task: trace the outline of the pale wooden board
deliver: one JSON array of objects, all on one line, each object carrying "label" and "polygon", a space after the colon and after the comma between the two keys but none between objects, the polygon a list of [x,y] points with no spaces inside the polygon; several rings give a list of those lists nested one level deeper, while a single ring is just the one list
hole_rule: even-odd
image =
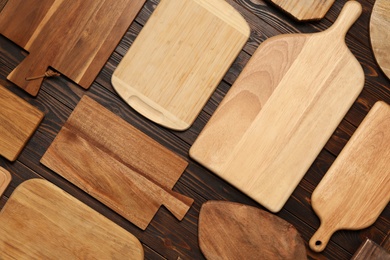
[{"label": "pale wooden board", "polygon": [[0,213],[0,250],[2,259],[143,259],[144,254],[142,246],[137,238],[128,232],[57,187],[47,181],[38,179],[32,179],[21,184],[15,190]]},{"label": "pale wooden board", "polygon": [[11,180],[11,175],[8,171],[1,167],[0,168],[0,197],[1,197],[5,190],[8,186]]},{"label": "pale wooden board", "polygon": [[348,29],[361,13],[361,7],[359,3],[350,0],[346,5],[336,23],[327,31],[313,34],[281,35],[269,39],[260,45],[199,136],[190,150],[190,156],[270,210],[276,212],[281,209],[361,91],[364,84],[364,74],[361,66],[344,43],[344,37]]},{"label": "pale wooden board", "polygon": [[99,200],[103,203],[129,220],[142,229],[146,228],[161,205],[167,207],[180,221],[189,209],[193,200],[171,190],[185,169],[188,163],[129,124],[85,95],[79,103],[59,133],[40,161],[45,165]]},{"label": "pale wooden board", "polygon": [[27,142],[41,122],[44,116],[43,112],[42,112],[27,102],[0,85],[0,155],[11,161],[15,161]]},{"label": "pale wooden board", "polygon": [[86,89],[90,86],[143,5],[146,0],[92,0],[76,1],[54,0],[10,0],[0,14],[0,33],[28,51],[29,55],[16,67],[7,78],[30,94],[36,96],[43,79],[27,81],[26,78],[42,75],[46,72],[49,66],[53,68]]},{"label": "pale wooden board", "polygon": [[373,241],[369,239],[365,239],[367,240],[361,245],[357,251],[350,260],[390,260],[390,252],[389,252],[377,244]]},{"label": "pale wooden board", "polygon": [[310,247],[315,251],[320,252],[325,248],[330,238],[335,231],[342,229],[349,229],[356,230],[365,228],[373,224],[390,200],[390,130],[390,106],[383,102],[377,102],[358,128],[314,191],[311,200],[312,206],[321,221],[321,225],[310,241]]},{"label": "pale wooden board", "polygon": [[219,201],[208,201],[202,205],[199,218],[199,244],[203,253],[207,259],[251,259],[255,260],[260,259],[306,259],[306,251],[304,242],[297,230],[292,225],[280,218],[260,209],[253,207],[236,203]]},{"label": "pale wooden board", "polygon": [[112,79],[112,83],[117,92],[130,106],[149,119],[166,127],[177,130],[185,130],[191,125],[209,98],[240,51],[250,35],[250,28],[242,16],[231,6],[223,0],[162,0],[114,72]]},{"label": "pale wooden board", "polygon": [[388,78],[390,79],[390,28],[390,1],[386,0],[376,0],[375,4],[372,11],[370,22],[370,35],[371,43],[375,57],[379,65]]}]

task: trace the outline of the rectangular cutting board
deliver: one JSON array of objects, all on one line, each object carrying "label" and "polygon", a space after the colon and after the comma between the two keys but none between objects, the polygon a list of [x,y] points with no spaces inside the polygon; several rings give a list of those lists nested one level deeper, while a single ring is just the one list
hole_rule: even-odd
[{"label": "rectangular cutting board", "polygon": [[29,55],[15,68],[7,78],[30,94],[36,96],[42,82],[42,78],[30,81],[26,81],[26,78],[44,75],[50,66],[87,90],[90,86],[143,5],[146,0],[92,0],[76,1],[54,0],[10,0],[0,14],[0,33],[28,51]]},{"label": "rectangular cutting board", "polygon": [[15,190],[0,213],[0,250],[2,259],[143,259],[144,254],[142,246],[137,238],[54,185],[45,180],[33,179],[22,183]]},{"label": "rectangular cutting board", "polygon": [[11,176],[9,172],[3,168],[1,166],[0,168],[0,197],[2,196],[5,190],[8,186],[11,180]]},{"label": "rectangular cutting board", "polygon": [[345,44],[344,37],[348,29],[361,13],[361,4],[350,0],[343,9],[340,16],[332,27],[323,32],[310,34],[282,35],[270,38],[261,44],[204,128],[190,150],[190,156],[273,212],[279,211],[283,206],[315,159],[363,88],[364,82],[364,74],[362,68]]},{"label": "rectangular cutting board", "polygon": [[162,204],[181,220],[189,209],[193,200],[171,190],[187,166],[187,162],[129,124],[85,95],[79,103],[59,133],[40,161],[45,165],[85,191],[142,229],[145,229]]},{"label": "rectangular cutting board", "polygon": [[191,125],[235,59],[250,35],[250,29],[243,17],[231,6],[224,0],[161,0],[156,9],[114,72],[112,79],[112,83],[116,91],[130,106],[149,119],[166,127],[177,130],[185,130]]}]

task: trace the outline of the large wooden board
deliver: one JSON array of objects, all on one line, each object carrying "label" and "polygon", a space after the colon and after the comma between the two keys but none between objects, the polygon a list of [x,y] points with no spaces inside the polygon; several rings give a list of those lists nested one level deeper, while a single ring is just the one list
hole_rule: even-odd
[{"label": "large wooden board", "polygon": [[8,186],[11,180],[11,175],[8,171],[1,167],[0,168],[0,197],[1,197],[5,190]]},{"label": "large wooden board", "polygon": [[42,112],[27,102],[0,85],[0,155],[13,162],[18,156],[42,120],[44,116]]},{"label": "large wooden board", "polygon": [[310,241],[310,247],[315,251],[320,252],[325,248],[330,238],[335,231],[342,229],[349,229],[356,230],[365,228],[373,224],[390,200],[390,130],[390,106],[383,102],[377,102],[363,121],[312,194],[312,206],[321,221],[321,225]]},{"label": "large wooden board", "polygon": [[112,83],[119,95],[132,107],[140,113],[153,121],[171,129],[180,130],[185,130],[191,125],[215,89],[249,37],[250,29],[243,17],[231,6],[224,0],[162,0],[113,74]]},{"label": "large wooden board", "polygon": [[44,180],[32,179],[21,184],[15,190],[0,213],[0,250],[2,259],[143,259],[143,248],[137,238],[106,218],[52,184]]},{"label": "large wooden board", "polygon": [[10,0],[0,15],[0,33],[28,51],[29,55],[15,68],[7,78],[14,83],[32,95],[37,95],[43,78],[27,82],[26,78],[44,75],[50,66],[86,89],[90,86],[143,5],[146,0],[92,0],[76,1],[54,0]]},{"label": "large wooden board", "polygon": [[146,228],[162,204],[180,220],[182,219],[192,204],[193,200],[171,190],[187,166],[187,162],[133,127],[111,112],[88,97],[84,96],[40,161],[45,165],[99,200],[103,203],[129,220],[142,229]]},{"label": "large wooden board", "polygon": [[199,136],[190,150],[190,156],[273,212],[279,211],[283,206],[363,88],[364,82],[364,74],[362,68],[345,44],[344,37],[348,29],[361,13],[361,5],[354,1],[349,1],[333,26],[324,32],[312,34],[282,35],[271,38],[261,44]]}]

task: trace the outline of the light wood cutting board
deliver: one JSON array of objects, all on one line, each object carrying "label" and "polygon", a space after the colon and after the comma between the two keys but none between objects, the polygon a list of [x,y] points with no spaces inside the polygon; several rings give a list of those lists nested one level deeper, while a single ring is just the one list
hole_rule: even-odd
[{"label": "light wood cutting board", "polygon": [[128,232],[57,187],[47,181],[39,179],[32,179],[21,184],[15,190],[0,213],[0,246],[1,258],[8,259],[143,259],[143,249],[138,239]]},{"label": "light wood cutting board", "polygon": [[361,4],[350,0],[345,6],[335,24],[325,32],[310,34],[282,35],[268,39],[260,45],[199,136],[190,150],[190,156],[273,212],[277,212],[281,209],[334,131],[363,88],[364,82],[364,74],[362,68],[345,44],[344,37],[348,29],[361,13]]},{"label": "light wood cutting board", "polygon": [[187,166],[187,162],[129,124],[85,95],[79,103],[59,133],[40,161],[45,165],[82,189],[142,229],[146,228],[162,204],[180,220],[182,219],[191,206],[193,200],[171,190]]},{"label": "light wood cutting board", "polygon": [[8,186],[11,181],[11,175],[8,171],[1,167],[0,168],[0,197],[2,196],[5,190]]},{"label": "light wood cutting board", "polygon": [[257,208],[236,203],[219,201],[208,201],[202,205],[199,218],[199,243],[201,250],[207,259],[227,259],[231,260],[250,259],[307,259],[305,245],[303,240],[296,229],[292,225],[280,218]]},{"label": "light wood cutting board", "polygon": [[250,35],[250,29],[243,17],[231,6],[224,0],[161,0],[156,9],[115,71],[112,77],[112,83],[116,91],[130,106],[149,119],[166,127],[176,130],[185,130],[191,125],[235,59]]},{"label": "light wood cutting board", "polygon": [[335,231],[342,229],[349,229],[356,230],[365,228],[373,224],[390,200],[390,113],[390,106],[383,102],[377,102],[363,121],[312,194],[312,207],[321,220],[321,225],[310,241],[310,247],[315,251],[320,252],[325,248],[330,238]]},{"label": "light wood cutting board", "polygon": [[372,11],[370,22],[370,35],[371,43],[375,57],[379,65],[388,78],[390,79],[390,29],[390,1],[386,0],[376,0],[375,4]]},{"label": "light wood cutting board", "polygon": [[13,162],[17,158],[27,142],[38,127],[44,116],[42,112],[27,102],[0,85],[0,155]]},{"label": "light wood cutting board", "polygon": [[7,78],[33,96],[37,95],[43,78],[29,81],[26,78],[44,75],[50,66],[87,90],[90,86],[128,28],[146,0],[92,0],[76,1],[54,0],[40,0],[38,5],[37,0],[10,0],[0,14],[0,33],[28,51],[29,55],[15,68]]}]

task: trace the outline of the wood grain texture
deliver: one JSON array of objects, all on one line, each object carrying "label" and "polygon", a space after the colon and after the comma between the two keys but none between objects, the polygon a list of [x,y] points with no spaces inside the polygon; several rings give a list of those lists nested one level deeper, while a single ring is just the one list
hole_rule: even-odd
[{"label": "wood grain texture", "polygon": [[390,200],[390,145],[390,106],[383,102],[377,102],[359,127],[356,131],[312,194],[312,206],[321,221],[321,225],[310,241],[310,247],[315,251],[320,252],[325,248],[330,238],[335,231],[342,229],[351,229],[355,230],[365,228],[373,224]]},{"label": "wood grain texture", "polygon": [[165,205],[180,221],[189,209],[193,200],[171,190],[187,166],[185,161],[160,145],[88,97],[83,97],[41,160],[43,164],[84,190],[129,220],[142,229],[147,227],[161,205]]},{"label": "wood grain texture", "polygon": [[37,95],[43,79],[27,81],[26,78],[43,75],[50,66],[84,88],[89,88],[104,64],[121,39],[138,12],[146,0],[98,0],[76,1],[52,0],[41,0],[38,5],[36,0],[10,0],[0,15],[0,33],[28,51],[29,55],[13,70],[8,79],[32,95]]},{"label": "wood grain texture", "polygon": [[1,197],[11,181],[11,177],[12,178],[10,173],[2,167],[0,165],[0,199]]},{"label": "wood grain texture", "polygon": [[112,79],[112,83],[116,91],[130,106],[149,119],[166,127],[177,130],[184,130],[189,128],[231,65],[250,35],[250,29],[243,17],[231,6],[223,0],[210,1],[204,0],[162,0],[129,50],[114,72]]},{"label": "wood grain texture", "polygon": [[128,232],[57,187],[46,180],[34,179],[22,183],[13,193],[0,213],[0,250],[2,259],[143,259],[143,249],[138,239]]},{"label": "wood grain texture", "polygon": [[372,12],[370,22],[370,38],[373,51],[376,59],[379,65],[388,78],[390,79],[390,29],[390,2],[387,0],[376,0]]},{"label": "wood grain texture", "polygon": [[390,253],[386,250],[377,244],[373,241],[369,239],[366,239],[366,240],[361,246],[351,259],[352,260],[365,260],[369,259],[372,260],[390,260]]},{"label": "wood grain texture", "polygon": [[362,90],[364,83],[364,74],[361,66],[345,45],[344,37],[348,29],[361,13],[361,4],[351,0],[346,5],[334,25],[326,31],[314,34],[284,35],[273,37],[261,44],[248,63],[190,150],[190,156],[273,212],[278,212],[285,203]]},{"label": "wood grain texture", "polygon": [[21,98],[9,91],[0,84],[0,155],[13,162],[17,158],[28,141],[42,120],[44,116],[42,112]]},{"label": "wood grain texture", "polygon": [[215,259],[293,259],[306,259],[306,251],[304,242],[297,230],[290,224],[284,220],[267,212],[257,208],[237,203],[218,201],[208,201],[202,205],[199,217],[199,245],[206,258],[210,260]]},{"label": "wood grain texture", "polygon": [[7,4],[8,0],[0,0],[0,13],[6,4]]}]

